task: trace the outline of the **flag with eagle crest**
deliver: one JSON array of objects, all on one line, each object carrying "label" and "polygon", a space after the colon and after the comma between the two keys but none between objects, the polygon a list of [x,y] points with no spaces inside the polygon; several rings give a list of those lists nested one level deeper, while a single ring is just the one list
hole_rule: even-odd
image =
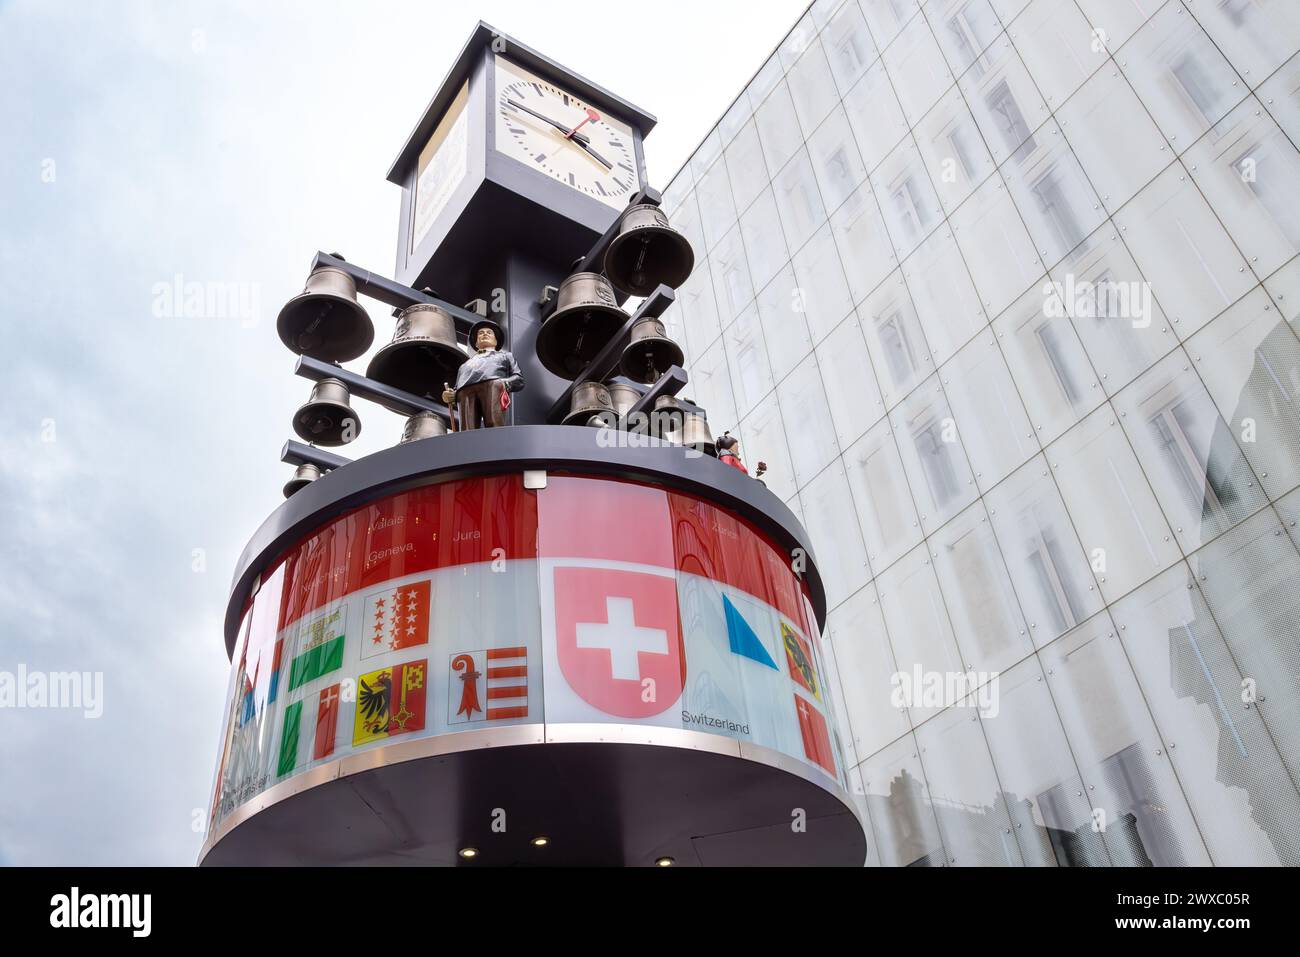
[{"label": "flag with eagle crest", "polygon": [[425,729],[427,660],[418,660],[360,675],[357,686],[353,739],[353,746],[359,746],[377,740]]}]

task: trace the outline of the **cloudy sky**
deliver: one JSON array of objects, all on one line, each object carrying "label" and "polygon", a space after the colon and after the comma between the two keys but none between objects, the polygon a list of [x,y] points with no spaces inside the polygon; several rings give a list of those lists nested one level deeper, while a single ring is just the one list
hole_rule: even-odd
[{"label": "cloudy sky", "polygon": [[[289,470],[277,461],[294,410],[309,390],[273,330],[278,307],[301,288],[313,252],[333,249],[378,272],[393,268],[399,195],[383,175],[478,18],[485,20],[657,115],[661,122],[646,144],[651,181],[662,188],[802,11],[805,0],[661,0],[653,5],[583,0],[483,0],[477,3],[0,1],[0,317],[5,335],[0,430],[0,675],[31,671],[103,672],[103,714],[0,707],[0,864],[191,864],[197,856],[196,810],[208,804],[228,671],[220,629],[231,571],[245,541],[277,503]],[[245,297],[217,316],[170,309],[160,290],[177,281],[218,284]],[[348,454],[364,454],[395,443],[402,421],[367,405],[366,430]],[[382,345],[388,310],[371,302]]]}]

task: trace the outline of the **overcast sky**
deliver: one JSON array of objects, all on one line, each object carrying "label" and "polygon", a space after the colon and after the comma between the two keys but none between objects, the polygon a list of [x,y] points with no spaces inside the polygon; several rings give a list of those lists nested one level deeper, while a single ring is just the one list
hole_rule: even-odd
[{"label": "overcast sky", "polygon": [[[191,822],[208,801],[229,671],[220,630],[231,572],[244,542],[277,504],[290,470],[277,461],[293,412],[309,391],[273,330],[281,303],[301,289],[313,252],[338,250],[355,262],[391,275],[400,193],[383,178],[394,156],[479,18],[655,114],[661,120],[645,148],[652,183],[662,188],[803,10],[805,0],[661,0],[653,4],[567,0],[478,2],[71,2],[0,0],[0,306],[4,335],[0,445],[0,670],[103,672],[103,716],[88,720],[78,711],[0,709],[0,864],[191,864],[202,841]],[[247,317],[169,315],[156,290],[175,279],[224,284],[251,297]],[[364,454],[397,442],[402,420],[363,403],[364,433],[347,454]],[[388,309],[369,302],[380,345],[389,338]]]}]

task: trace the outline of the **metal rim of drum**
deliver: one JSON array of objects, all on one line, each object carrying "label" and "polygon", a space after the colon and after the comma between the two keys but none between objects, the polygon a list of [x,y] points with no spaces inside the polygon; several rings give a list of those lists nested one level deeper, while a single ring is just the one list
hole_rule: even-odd
[{"label": "metal rim of drum", "polygon": [[332,267],[322,267],[312,272],[307,281],[304,291],[288,301],[277,316],[277,331],[282,341],[291,351],[325,361],[341,362],[357,358],[366,352],[374,342],[374,328],[368,314],[357,300],[355,282],[349,274]]}]

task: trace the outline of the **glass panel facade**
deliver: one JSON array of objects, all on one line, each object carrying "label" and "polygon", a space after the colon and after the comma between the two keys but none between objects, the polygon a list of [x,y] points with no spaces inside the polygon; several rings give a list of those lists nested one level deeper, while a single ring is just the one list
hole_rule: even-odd
[{"label": "glass panel facade", "polygon": [[1282,0],[847,0],[814,4],[666,190],[673,221],[695,245],[700,263],[674,307],[697,397],[718,433],[731,428],[768,485],[809,527],[830,597],[829,652],[844,701],[844,743],[872,842],[868,864],[890,866],[1123,866],[1300,863],[1300,694],[1292,677],[1300,672],[1300,273],[1300,15]]}]

